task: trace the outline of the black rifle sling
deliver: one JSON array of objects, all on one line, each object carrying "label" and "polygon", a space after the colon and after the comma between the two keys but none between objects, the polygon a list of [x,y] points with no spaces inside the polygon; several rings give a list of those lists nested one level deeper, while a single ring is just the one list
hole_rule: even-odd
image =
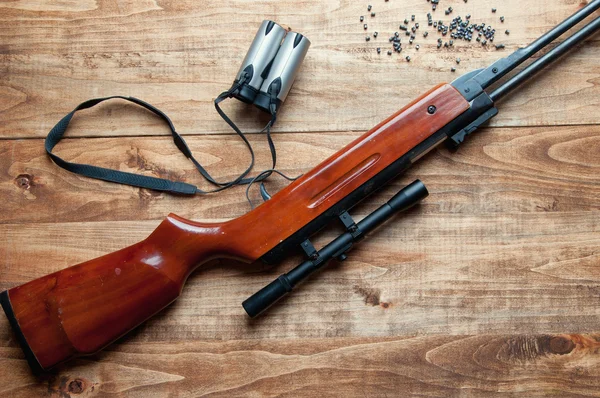
[{"label": "black rifle sling", "polygon": [[[92,178],[133,186],[155,190],[188,195],[218,192],[236,185],[242,185],[266,179],[271,173],[262,173],[256,178],[246,178],[254,166],[255,155],[251,144],[243,133],[219,107],[219,103],[228,98],[238,89],[239,85],[234,85],[231,89],[218,96],[214,102],[216,110],[225,121],[242,139],[250,152],[251,160],[247,169],[234,180],[226,182],[216,181],[200,163],[194,157],[182,136],[177,133],[173,124],[169,117],[163,112],[149,103],[133,97],[113,96],[88,100],[78,105],[75,109],[60,120],[49,133],[45,141],[46,152],[57,165],[71,172]],[[154,113],[167,123],[176,146],[187,158],[191,160],[202,176],[208,181],[219,187],[213,190],[202,190],[191,184],[154,177],[146,176],[90,165],[69,162],[52,153],[53,149],[63,137],[73,116],[77,111],[89,108],[111,99],[121,99],[132,102]],[[276,151],[270,133],[270,129],[276,119],[276,115],[272,111],[272,118],[263,131],[267,131],[267,138],[272,159],[273,166],[271,170],[276,168]]]}]

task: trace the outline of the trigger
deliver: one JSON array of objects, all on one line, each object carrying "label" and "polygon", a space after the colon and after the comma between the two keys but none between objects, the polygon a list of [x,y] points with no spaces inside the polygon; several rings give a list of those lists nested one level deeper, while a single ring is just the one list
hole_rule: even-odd
[{"label": "trigger", "polygon": [[265,202],[271,198],[271,196],[267,191],[264,185],[265,184],[261,182],[259,188],[261,196]]}]

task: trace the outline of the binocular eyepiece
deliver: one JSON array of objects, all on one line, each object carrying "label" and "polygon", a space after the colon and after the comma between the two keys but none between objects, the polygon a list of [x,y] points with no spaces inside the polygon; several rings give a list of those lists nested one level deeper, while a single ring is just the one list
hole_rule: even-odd
[{"label": "binocular eyepiece", "polygon": [[232,92],[232,96],[244,102],[254,104],[259,108],[271,114],[275,114],[287,97],[302,62],[310,45],[310,41],[304,36],[295,32],[289,32],[277,23],[266,19],[261,25],[246,55],[234,82],[233,87],[239,86]]}]

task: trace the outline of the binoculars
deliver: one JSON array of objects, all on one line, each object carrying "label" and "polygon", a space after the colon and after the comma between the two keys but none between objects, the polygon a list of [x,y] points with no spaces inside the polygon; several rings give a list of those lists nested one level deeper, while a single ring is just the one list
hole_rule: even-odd
[{"label": "binoculars", "polygon": [[274,115],[285,100],[290,90],[302,62],[310,46],[310,41],[301,34],[287,30],[273,21],[265,20],[261,25],[250,47],[235,79],[232,89],[232,96],[246,103],[254,104],[262,110]]}]

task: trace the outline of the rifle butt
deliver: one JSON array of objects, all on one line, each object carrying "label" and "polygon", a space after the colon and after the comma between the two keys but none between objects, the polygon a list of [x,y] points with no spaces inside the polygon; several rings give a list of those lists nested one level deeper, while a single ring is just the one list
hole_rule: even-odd
[{"label": "rifle butt", "polygon": [[53,273],[0,293],[0,302],[32,368],[37,371],[46,370],[59,363],[77,356],[93,354],[131,330],[178,298],[189,274],[199,265],[216,257],[235,257],[241,260],[249,260],[239,256],[231,256],[232,250],[227,249],[227,223],[204,224],[188,221],[170,214],[148,238],[129,247]]}]

